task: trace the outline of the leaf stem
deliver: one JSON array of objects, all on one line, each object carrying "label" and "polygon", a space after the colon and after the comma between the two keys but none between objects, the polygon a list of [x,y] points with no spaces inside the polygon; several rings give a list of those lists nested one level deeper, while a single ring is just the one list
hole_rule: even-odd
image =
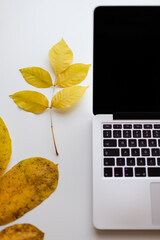
[{"label": "leaf stem", "polygon": [[59,155],[56,144],[54,135],[53,126],[52,112],[52,107],[50,107],[50,113],[51,125],[51,129],[53,140],[54,145],[56,154],[58,156]]},{"label": "leaf stem", "polygon": [[[50,106],[50,113],[51,125],[51,129],[53,141],[55,149],[56,154],[58,157],[59,154],[57,148],[55,139],[54,135],[53,126],[52,111],[52,106]],[[53,98],[56,84],[56,78],[53,86],[52,98]]]}]

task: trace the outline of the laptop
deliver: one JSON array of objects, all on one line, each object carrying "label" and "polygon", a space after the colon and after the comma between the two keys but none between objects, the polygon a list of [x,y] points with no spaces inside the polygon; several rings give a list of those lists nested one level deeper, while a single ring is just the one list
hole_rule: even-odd
[{"label": "laptop", "polygon": [[96,8],[94,12],[93,73],[93,111],[94,115],[93,120],[93,224],[98,229],[160,229],[160,86],[160,6],[101,6]]}]

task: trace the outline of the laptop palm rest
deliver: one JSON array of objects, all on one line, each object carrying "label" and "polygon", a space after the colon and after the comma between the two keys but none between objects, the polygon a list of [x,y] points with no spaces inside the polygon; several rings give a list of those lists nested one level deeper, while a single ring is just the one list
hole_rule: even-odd
[{"label": "laptop palm rest", "polygon": [[151,188],[151,202],[152,218],[152,223],[155,225],[160,225],[160,184],[159,182],[155,182],[150,184]]},{"label": "laptop palm rest", "polygon": [[[127,180],[126,182],[122,180],[115,182],[114,180],[109,182],[103,180],[101,183],[102,188],[96,191],[96,195],[102,196],[102,192],[105,188],[109,195],[104,195],[103,198],[99,199],[98,196],[94,196],[96,206],[98,206],[98,210],[96,207],[94,225],[96,225],[98,229],[146,229],[146,225],[151,225],[151,218],[150,213],[151,215],[150,200],[150,191],[148,182],[142,181],[138,184],[135,178],[134,180]],[[96,219],[98,219],[98,223],[97,224]]]}]

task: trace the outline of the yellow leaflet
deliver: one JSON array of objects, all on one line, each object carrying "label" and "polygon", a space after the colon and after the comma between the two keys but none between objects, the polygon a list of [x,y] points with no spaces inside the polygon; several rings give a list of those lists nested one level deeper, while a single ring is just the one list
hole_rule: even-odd
[{"label": "yellow leaflet", "polygon": [[62,72],[72,63],[73,59],[73,55],[72,51],[68,46],[62,37],[62,40],[52,47],[49,52],[49,59],[53,69],[57,77],[58,75],[58,74]]},{"label": "yellow leaflet", "polygon": [[47,109],[49,105],[48,99],[42,94],[38,92],[34,91],[29,91],[25,90],[27,91],[22,91],[15,93],[12,95],[10,95],[10,96],[17,105],[22,109],[29,112],[36,113],[40,113]]},{"label": "yellow leaflet", "polygon": [[91,64],[85,64],[77,63],[79,64],[74,64],[68,67],[66,70],[59,74],[56,83],[56,85],[63,88],[68,87],[79,84],[80,83],[85,79],[88,73],[89,67],[90,69]]},{"label": "yellow leaflet", "polygon": [[11,139],[7,128],[5,124],[2,119],[1,117],[0,119],[0,177],[3,174],[6,169],[11,156]]},{"label": "yellow leaflet", "polygon": [[45,70],[39,67],[30,67],[28,68],[20,69],[20,71],[22,74],[24,78],[27,82],[35,87],[40,88],[47,88],[53,86],[52,80],[50,74]]},{"label": "yellow leaflet", "polygon": [[37,206],[54,192],[57,186],[58,182],[58,177],[59,175],[57,165],[50,161],[46,159],[38,157],[34,157],[21,161],[5,174],[0,180],[0,225],[4,225],[9,223],[17,219],[23,215]]},{"label": "yellow leaflet", "polygon": [[43,240],[44,238],[44,233],[42,232],[37,228],[33,225],[29,224],[16,224],[12,226],[10,226],[6,228],[0,232],[0,240]]},{"label": "yellow leaflet", "polygon": [[58,109],[64,109],[69,107],[76,103],[83,95],[88,87],[78,86],[71,86],[73,87],[68,87],[62,90],[55,94],[55,95],[52,99],[51,106]]}]

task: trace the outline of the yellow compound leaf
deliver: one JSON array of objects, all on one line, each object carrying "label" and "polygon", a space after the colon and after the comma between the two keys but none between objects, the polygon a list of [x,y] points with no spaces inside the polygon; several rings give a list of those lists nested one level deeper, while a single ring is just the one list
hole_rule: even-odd
[{"label": "yellow compound leaf", "polygon": [[40,113],[47,109],[49,105],[48,99],[42,94],[38,92],[34,91],[30,91],[26,90],[27,91],[20,91],[11,95],[10,96],[17,105],[22,109],[29,112],[36,113]]},{"label": "yellow compound leaf", "polygon": [[5,124],[2,119],[1,117],[0,119],[0,177],[3,174],[6,169],[11,156],[11,139],[7,128]]},{"label": "yellow compound leaf", "polygon": [[0,240],[43,240],[44,238],[44,233],[37,228],[33,225],[29,224],[16,224],[12,226],[10,226],[6,228],[0,232]]},{"label": "yellow compound leaf", "polygon": [[62,37],[62,40],[56,44],[50,49],[49,54],[49,59],[53,69],[56,75],[57,77],[58,75],[58,74],[62,72],[72,63],[73,59],[73,53],[71,49],[70,49]]},{"label": "yellow compound leaf", "polygon": [[26,68],[20,69],[20,71],[22,74],[24,78],[27,82],[35,87],[40,88],[47,88],[53,86],[52,80],[50,75],[49,72],[39,67],[30,67]]},{"label": "yellow compound leaf", "polygon": [[88,87],[78,86],[71,86],[73,87],[68,87],[62,90],[55,94],[55,95],[52,99],[51,106],[58,109],[64,109],[70,107],[78,101],[83,95]]},{"label": "yellow compound leaf", "polygon": [[57,186],[59,174],[57,165],[47,159],[38,157],[26,159],[20,162],[5,174],[4,174],[0,180],[0,225],[4,225],[9,223],[19,218],[29,211],[37,206],[54,192]]},{"label": "yellow compound leaf", "polygon": [[88,73],[89,69],[91,65],[90,64],[86,64],[78,63],[79,64],[74,64],[68,67],[66,70],[59,74],[56,83],[56,85],[60,87],[64,88],[79,84],[80,83],[85,79]]}]

